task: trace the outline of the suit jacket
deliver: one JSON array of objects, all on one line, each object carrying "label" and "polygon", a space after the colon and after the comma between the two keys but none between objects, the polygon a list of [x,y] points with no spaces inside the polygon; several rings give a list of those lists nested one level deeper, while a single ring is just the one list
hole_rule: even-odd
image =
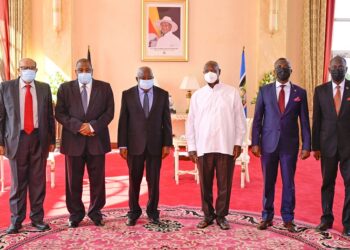
[{"label": "suit jacket", "polygon": [[[7,158],[14,159],[17,151],[21,129],[20,109],[19,90],[19,86],[20,82],[18,77],[17,79],[4,82],[1,83],[0,90],[0,145],[5,147],[5,153]],[[45,83],[34,81],[37,96],[38,118],[38,126],[40,143],[43,156],[46,158],[48,154],[49,144],[55,144],[55,122],[53,114],[53,108],[51,91],[49,85]]]},{"label": "suit jacket", "polygon": [[137,85],[123,92],[122,95],[121,109],[120,113],[118,131],[118,147],[127,147],[129,155],[142,155],[147,147],[149,153],[153,155],[161,155],[163,146],[172,146],[172,128],[170,114],[168,93],[162,89],[155,86],[153,88],[153,101],[148,118],[146,118],[140,100]]},{"label": "suit jacket", "polygon": [[252,132],[252,145],[260,145],[263,151],[264,152],[271,153],[275,151],[279,144],[280,149],[293,153],[297,152],[299,149],[299,131],[298,118],[300,119],[302,142],[302,150],[311,150],[311,136],[310,129],[308,108],[306,91],[298,86],[291,83],[291,87],[289,100],[283,114],[280,112],[277,99],[276,90],[276,82],[263,86],[259,92],[255,109]]},{"label": "suit jacket", "polygon": [[[57,102],[55,112],[56,120],[63,125],[61,145],[60,149],[61,153],[71,156],[81,156],[86,150],[92,155],[99,155],[107,153],[111,150],[110,139],[108,125],[113,119],[114,115],[114,99],[112,90],[109,83],[92,79],[92,85],[91,94],[86,114],[85,114],[82,103],[80,90],[78,81],[77,80],[64,83],[59,88],[57,96]],[[83,123],[90,123],[90,124],[94,130],[95,136],[84,136],[79,133],[80,128]]]},{"label": "suit jacket", "polygon": [[321,151],[321,155],[324,155],[328,157],[334,157],[338,149],[341,158],[344,159],[350,157],[350,81],[345,80],[345,83],[339,115],[337,116],[334,103],[333,95],[332,82],[328,82],[315,88],[313,108],[313,128],[312,132],[313,134],[312,145],[313,151]]}]

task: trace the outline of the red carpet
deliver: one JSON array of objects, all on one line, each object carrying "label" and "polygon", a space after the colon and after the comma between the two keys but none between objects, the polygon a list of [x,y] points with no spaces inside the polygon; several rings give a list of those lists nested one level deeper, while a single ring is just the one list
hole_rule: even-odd
[{"label": "red carpet", "polygon": [[[313,224],[318,224],[321,213],[320,192],[321,184],[320,163],[315,161],[312,157],[305,161],[299,161],[296,174],[296,202],[295,219],[298,221],[304,221]],[[200,198],[199,185],[196,184],[193,176],[188,175],[180,176],[180,181],[179,185],[175,185],[174,176],[173,157],[168,157],[163,164],[161,174],[161,186],[160,205],[177,206],[182,205],[200,207]],[[259,160],[251,156],[251,162],[249,166],[251,181],[244,189],[240,189],[240,167],[236,167],[234,177],[232,196],[230,209],[245,211],[251,211],[260,213],[261,209],[262,181],[262,177]],[[127,207],[128,203],[127,190],[128,190],[127,169],[126,163],[119,155],[112,153],[107,156],[106,178],[107,184],[107,204],[105,208],[114,208]],[[45,210],[47,217],[63,214],[68,214],[65,207],[64,188],[65,190],[64,177],[64,157],[60,155],[56,157],[56,187],[51,190],[49,181],[47,184],[47,193],[45,203]],[[6,192],[0,194],[1,209],[0,212],[0,229],[8,226],[10,219],[9,207],[8,203],[10,180],[10,176],[8,163],[5,163]],[[334,204],[334,212],[335,218],[334,229],[342,232],[341,216],[344,194],[343,180],[339,174],[336,188],[336,192]],[[279,176],[276,188],[275,215],[280,216],[281,184],[281,180]],[[140,199],[143,208],[148,199],[146,185],[144,184],[141,192],[143,193]],[[192,167],[190,162],[181,161],[181,167]],[[87,201],[88,201],[88,192],[83,191]]]}]

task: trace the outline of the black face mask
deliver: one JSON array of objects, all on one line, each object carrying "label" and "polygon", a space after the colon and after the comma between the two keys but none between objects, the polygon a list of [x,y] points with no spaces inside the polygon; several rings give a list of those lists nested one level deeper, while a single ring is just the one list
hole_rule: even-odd
[{"label": "black face mask", "polygon": [[277,68],[276,71],[277,79],[283,81],[284,81],[288,80],[291,74],[291,69],[289,68]]},{"label": "black face mask", "polygon": [[336,69],[331,69],[330,73],[331,73],[332,80],[338,82],[342,81],[345,77],[345,75],[346,73],[344,68],[338,68]]}]

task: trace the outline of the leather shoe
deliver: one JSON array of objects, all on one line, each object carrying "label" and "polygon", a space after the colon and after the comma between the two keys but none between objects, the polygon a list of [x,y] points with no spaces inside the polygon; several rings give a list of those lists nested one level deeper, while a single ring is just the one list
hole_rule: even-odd
[{"label": "leather shoe", "polygon": [[209,219],[205,218],[205,219],[201,221],[197,224],[197,228],[203,229],[204,228],[208,227],[208,226],[213,224],[213,220],[215,219]]},{"label": "leather shoe", "polygon": [[258,226],[257,227],[258,230],[265,230],[269,227],[273,226],[273,221],[271,220],[262,220]]},{"label": "leather shoe", "polygon": [[137,219],[128,218],[126,222],[125,221],[126,226],[135,226],[136,225]]},{"label": "leather shoe", "polygon": [[295,224],[294,225],[293,221],[288,221],[290,222],[284,222],[284,226],[288,231],[292,233],[296,233],[297,232],[297,228]]},{"label": "leather shoe", "polygon": [[22,227],[21,223],[20,225],[14,225],[12,223],[6,231],[7,234],[15,234],[19,233],[19,229],[23,228]]},{"label": "leather shoe", "polygon": [[321,231],[322,232],[328,230],[326,229],[330,229],[332,228],[332,224],[330,223],[325,222],[321,222],[316,228],[317,231]]},{"label": "leather shoe", "polygon": [[49,225],[46,223],[42,221],[40,222],[32,222],[31,225],[40,231],[44,231],[49,230],[51,229]]},{"label": "leather shoe", "polygon": [[150,223],[158,225],[160,224],[160,222],[159,218],[149,218]]},{"label": "leather shoe", "polygon": [[105,225],[105,221],[104,223],[103,219],[94,219],[96,220],[92,220],[95,226],[97,226],[101,227]]},{"label": "leather shoe", "polygon": [[344,228],[343,230],[343,234],[342,232],[343,236],[345,236],[349,237],[350,235],[350,228]]},{"label": "leather shoe", "polygon": [[77,228],[79,226],[79,222],[77,221],[72,221],[70,220],[68,224],[68,227],[71,228]]},{"label": "leather shoe", "polygon": [[225,217],[221,217],[223,218],[217,218],[216,221],[218,225],[219,225],[222,230],[226,230],[230,229],[230,226],[228,222]]}]

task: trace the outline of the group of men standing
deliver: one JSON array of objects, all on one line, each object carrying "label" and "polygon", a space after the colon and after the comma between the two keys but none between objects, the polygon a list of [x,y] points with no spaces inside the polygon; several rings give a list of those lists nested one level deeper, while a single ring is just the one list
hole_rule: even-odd
[{"label": "group of men standing", "polygon": [[[317,229],[323,231],[332,228],[334,218],[332,210],[335,182],[338,164],[345,184],[345,198],[343,214],[344,235],[350,236],[350,82],[345,80],[346,62],[344,58],[337,56],[331,60],[329,69],[333,81],[316,87],[314,95],[312,141],[311,135],[306,91],[289,81],[292,70],[288,59],[280,58],[274,64],[277,81],[261,88],[257,99],[252,132],[252,153],[261,159],[264,182],[262,220],[257,229],[263,230],[273,225],[275,184],[280,164],[283,187],[281,213],[285,228],[291,232],[298,232],[294,223],[295,191],[294,178],[298,153],[302,160],[308,158],[312,148],[316,160],[320,159],[323,181],[321,190],[323,215]],[[48,152],[55,149],[55,121],[50,86],[34,80],[37,69],[35,60],[25,58],[20,61],[18,72],[20,77],[15,80],[0,83],[0,155],[5,155],[10,159],[11,173],[11,191],[10,198],[11,224],[7,230],[9,234],[19,233],[26,215],[26,205],[27,189],[29,193],[32,226],[43,232],[51,228],[44,222],[45,170]],[[96,226],[105,225],[101,211],[106,202],[105,183],[105,154],[111,150],[108,125],[114,118],[114,101],[111,86],[107,83],[92,78],[93,71],[90,61],[81,58],[75,65],[76,80],[62,84],[58,90],[55,117],[63,127],[60,151],[65,155],[66,191],[66,205],[70,214],[69,227],[78,227],[86,213],[82,198],[82,185],[85,166],[88,172],[90,187],[90,204],[87,214]],[[243,139],[247,128],[239,91],[219,80],[221,70],[217,62],[209,61],[204,65],[203,75],[206,85],[192,95],[186,129],[189,157],[198,164],[202,205],[204,217],[196,227],[204,228],[216,221],[222,230],[231,228],[226,218],[229,208],[235,160],[240,156]],[[139,67],[136,77],[137,85],[123,92],[118,130],[118,143],[120,154],[127,162],[129,173],[129,209],[126,226],[134,226],[143,212],[139,204],[140,187],[145,167],[149,199],[146,212],[151,223],[159,224],[159,182],[162,159],[169,155],[172,144],[172,131],[168,92],[154,85],[152,70],[148,67]],[[213,204],[213,184],[214,174],[217,179],[218,192],[215,208]],[[299,154],[299,121],[301,130],[302,150]]]}]

